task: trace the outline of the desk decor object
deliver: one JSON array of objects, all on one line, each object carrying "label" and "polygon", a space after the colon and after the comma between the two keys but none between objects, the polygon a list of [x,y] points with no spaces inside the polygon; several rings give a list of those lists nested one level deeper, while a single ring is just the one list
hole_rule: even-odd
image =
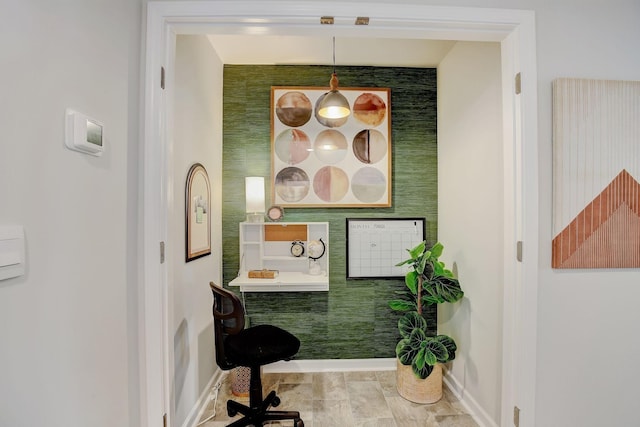
[{"label": "desk decor object", "polygon": [[290,250],[291,254],[295,257],[299,257],[303,255],[304,253],[304,242],[296,240],[297,241],[293,241]]},{"label": "desk decor object", "polygon": [[284,211],[282,207],[275,205],[272,206],[267,209],[267,217],[272,221],[279,221],[283,219],[284,215]]},{"label": "desk decor object", "polygon": [[560,78],[553,82],[553,216],[552,267],[560,269],[601,268],[640,268],[640,81],[620,81]]},{"label": "desk decor object", "polygon": [[194,163],[188,172],[186,184],[185,217],[186,263],[207,255],[211,254],[211,229],[210,206],[210,185],[208,175],[203,165],[199,163]]},{"label": "desk decor object", "polygon": [[309,241],[308,253],[309,263],[309,274],[313,275],[317,275],[322,274],[322,268],[318,260],[323,257],[326,252],[326,245],[321,237],[317,240],[313,240]]},{"label": "desk decor object", "polygon": [[278,275],[278,270],[260,269],[262,270],[250,270],[248,273],[248,277],[251,278],[275,279]]},{"label": "desk decor object", "polygon": [[319,116],[317,112],[318,101],[327,92],[327,88],[313,87],[285,87],[273,86],[271,90],[271,153],[272,166],[271,183],[272,200],[278,207],[391,207],[391,165],[392,157],[390,88],[341,88],[340,92],[348,99],[353,111],[348,117],[333,119]]}]

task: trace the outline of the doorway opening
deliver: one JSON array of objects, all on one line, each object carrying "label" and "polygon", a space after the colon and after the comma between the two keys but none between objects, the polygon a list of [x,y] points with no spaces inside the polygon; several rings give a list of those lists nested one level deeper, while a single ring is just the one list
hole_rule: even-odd
[{"label": "doorway opening", "polygon": [[[533,425],[535,385],[535,344],[537,264],[537,140],[535,42],[535,29],[532,13],[527,11],[419,6],[396,4],[366,5],[370,23],[366,37],[500,42],[501,48],[504,161],[504,284],[503,349],[501,420],[505,426],[514,406],[521,408],[521,425]],[[171,150],[167,126],[171,121],[171,98],[161,87],[162,74],[171,74],[177,35],[223,32],[227,34],[291,34],[353,36],[359,29],[345,24],[329,29],[318,25],[319,17],[331,9],[336,17],[355,18],[363,13],[356,4],[328,3],[303,5],[285,2],[268,4],[258,1],[236,2],[149,2],[148,7],[147,52],[145,90],[143,205],[143,292],[141,354],[143,425],[158,425],[170,401],[169,343],[171,335],[167,323],[167,286],[169,266],[158,263],[157,252],[159,241],[170,245],[167,229],[167,207],[171,196],[165,192],[173,178],[166,160]],[[522,77],[521,95],[515,94],[513,81],[519,72]],[[527,255],[520,263],[517,251],[523,241],[527,243]],[[521,352],[523,342],[527,343],[527,354]]]}]

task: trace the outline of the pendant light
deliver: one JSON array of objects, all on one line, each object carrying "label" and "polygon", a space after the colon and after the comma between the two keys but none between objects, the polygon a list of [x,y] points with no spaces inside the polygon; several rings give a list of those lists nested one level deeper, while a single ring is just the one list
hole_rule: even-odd
[{"label": "pendant light", "polygon": [[319,116],[329,119],[339,119],[347,117],[351,113],[349,104],[345,96],[338,91],[338,83],[339,83],[335,69],[335,37],[333,37],[333,72],[330,81],[330,91],[323,95],[317,107],[318,108],[317,112]]}]

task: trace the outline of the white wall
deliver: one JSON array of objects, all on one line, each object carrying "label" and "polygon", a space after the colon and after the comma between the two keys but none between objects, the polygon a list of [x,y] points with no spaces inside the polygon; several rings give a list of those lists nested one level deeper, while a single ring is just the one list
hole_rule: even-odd
[{"label": "white wall", "polygon": [[638,52],[640,4],[637,0],[620,0],[612,2],[583,2],[576,0],[554,3],[548,8],[538,10],[538,43],[540,146],[540,270],[538,323],[537,424],[541,426],[629,426],[638,424],[636,400],[640,371],[636,366],[640,356],[640,340],[637,332],[640,316],[637,303],[640,299],[640,269],[614,270],[555,270],[550,269],[552,229],[552,182],[551,81],[559,77],[640,80],[640,56]]},{"label": "white wall", "polygon": [[[171,208],[169,219],[172,245],[170,262],[169,299],[172,303],[171,334],[174,348],[173,425],[178,427],[198,414],[194,412],[196,403],[216,369],[211,308],[212,300],[209,282],[222,283],[221,195],[222,161],[222,64],[205,36],[178,36],[176,47],[174,105],[174,120],[172,168],[174,177]],[[185,264],[185,184],[188,171],[193,163],[202,163],[208,173],[211,185],[212,254]]]},{"label": "white wall", "polygon": [[[0,101],[0,225],[17,224],[25,226],[27,267],[25,276],[0,282],[0,425],[13,427],[43,425],[64,427],[137,425],[138,409],[136,238],[136,221],[138,106],[140,50],[140,3],[135,1],[65,1],[33,0],[1,3],[0,52],[3,80]],[[64,148],[64,112],[69,106],[104,122],[105,153],[99,159]]]},{"label": "white wall", "polygon": [[640,80],[640,56],[638,52],[640,3],[636,0],[597,1],[568,0],[558,1],[523,0],[516,3],[508,0],[479,0],[426,0],[419,3],[530,9],[535,11],[537,27],[539,170],[539,262],[536,395],[536,425],[542,427],[572,427],[627,426],[636,425],[638,417],[635,405],[636,385],[640,380],[640,372],[635,361],[640,360],[640,340],[636,337],[640,317],[637,302],[640,298],[640,269],[614,270],[554,270],[550,268],[552,229],[552,115],[551,82],[558,77]]},{"label": "white wall", "polygon": [[456,385],[464,390],[465,398],[476,402],[481,409],[477,415],[489,425],[499,425],[501,412],[503,265],[503,183],[501,79],[500,45],[495,43],[458,42],[444,59],[438,68],[438,238],[445,248],[442,258],[457,274],[466,297],[458,304],[443,304],[439,306],[439,332],[452,336],[457,341],[458,351],[449,371]]}]

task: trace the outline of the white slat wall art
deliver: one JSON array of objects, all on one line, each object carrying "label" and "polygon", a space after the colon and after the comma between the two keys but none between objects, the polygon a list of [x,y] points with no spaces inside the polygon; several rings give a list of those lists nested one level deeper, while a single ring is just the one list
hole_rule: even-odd
[{"label": "white slat wall art", "polygon": [[552,268],[633,268],[640,266],[640,81],[616,81],[560,78],[553,82],[553,201],[554,205],[552,263]]}]

